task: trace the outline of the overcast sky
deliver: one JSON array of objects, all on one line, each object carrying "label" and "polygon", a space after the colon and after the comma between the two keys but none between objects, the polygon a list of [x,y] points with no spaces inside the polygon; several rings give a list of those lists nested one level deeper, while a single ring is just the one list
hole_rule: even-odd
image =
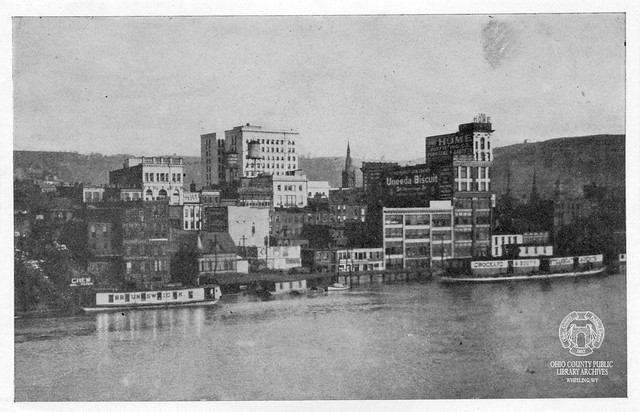
[{"label": "overcast sky", "polygon": [[424,136],[453,132],[480,112],[492,116],[496,146],[561,137],[604,133],[625,134],[625,23],[624,14],[570,15],[265,17],[84,18],[13,18],[14,149],[114,153],[200,155],[199,134],[224,131],[249,122],[269,128],[298,130],[303,153],[318,156],[343,156],[350,140],[352,156],[387,160],[413,159],[424,155]]}]

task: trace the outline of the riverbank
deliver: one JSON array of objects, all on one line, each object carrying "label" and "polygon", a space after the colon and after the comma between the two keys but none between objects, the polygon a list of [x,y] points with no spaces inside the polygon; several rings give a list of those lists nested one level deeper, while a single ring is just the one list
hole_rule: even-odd
[{"label": "riverbank", "polygon": [[[237,293],[245,287],[257,286],[264,287],[269,283],[306,281],[308,289],[319,287],[323,288],[334,282],[338,282],[351,285],[379,282],[384,283],[413,281],[430,279],[433,274],[429,271],[395,270],[391,271],[373,271],[345,273],[334,272],[301,273],[291,274],[273,271],[244,274],[228,273],[215,275],[214,283],[220,285],[223,295]],[[68,309],[53,309],[45,305],[40,309],[25,311],[14,309],[14,318],[40,318],[74,316],[83,313],[81,307],[76,304],[76,296],[71,301],[67,302]],[[87,294],[94,294],[93,289],[88,288],[82,291]]]}]

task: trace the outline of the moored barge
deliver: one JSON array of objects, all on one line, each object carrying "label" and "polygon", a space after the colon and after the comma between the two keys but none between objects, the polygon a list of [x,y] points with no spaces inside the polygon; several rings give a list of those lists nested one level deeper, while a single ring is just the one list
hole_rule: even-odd
[{"label": "moored barge", "polygon": [[598,275],[604,273],[605,269],[603,265],[603,255],[592,255],[588,256],[564,257],[541,259],[523,259],[501,260],[475,261],[470,262],[470,267],[462,274],[445,274],[440,277],[441,283],[481,283],[562,278],[589,276]]},{"label": "moored barge", "polygon": [[111,311],[138,309],[147,309],[162,308],[182,306],[200,306],[217,304],[222,294],[219,286],[215,285],[208,285],[198,287],[174,289],[143,291],[115,292],[99,292],[95,294],[94,304],[81,306],[85,312]]}]

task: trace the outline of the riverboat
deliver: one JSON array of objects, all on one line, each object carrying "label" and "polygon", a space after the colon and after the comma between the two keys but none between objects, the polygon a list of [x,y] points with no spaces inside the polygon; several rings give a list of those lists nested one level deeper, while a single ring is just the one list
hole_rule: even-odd
[{"label": "riverboat", "polygon": [[602,255],[592,255],[590,256],[562,257],[556,257],[540,259],[522,259],[504,260],[472,261],[464,273],[454,274],[443,274],[440,278],[441,283],[481,283],[528,280],[533,280],[578,277],[598,275],[605,272]]},{"label": "riverboat", "polygon": [[334,283],[328,286],[327,287],[327,291],[342,291],[350,289],[350,286],[339,283]]},{"label": "riverboat", "polygon": [[183,306],[197,306],[212,305],[217,303],[222,295],[220,287],[216,285],[209,285],[205,286],[188,288],[127,292],[99,292],[95,294],[95,300],[92,305],[81,306],[85,312],[112,311],[136,309],[150,309]]},{"label": "riverboat", "polygon": [[511,275],[497,276],[475,277],[457,277],[441,276],[440,281],[444,283],[484,283],[509,281],[528,280],[534,280],[560,278],[576,277],[598,275],[604,273],[605,267],[576,272],[556,273],[533,273],[526,275]]}]

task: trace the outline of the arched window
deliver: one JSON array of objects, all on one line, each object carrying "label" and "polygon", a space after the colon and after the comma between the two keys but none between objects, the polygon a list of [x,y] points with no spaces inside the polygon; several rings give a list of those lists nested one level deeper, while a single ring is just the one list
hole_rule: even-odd
[{"label": "arched window", "polygon": [[485,139],[483,138],[481,138],[480,143],[480,148],[481,150],[485,149]]},{"label": "arched window", "polygon": [[153,195],[153,193],[151,189],[148,189],[145,193],[147,197],[152,197]]},{"label": "arched window", "polygon": [[167,194],[166,190],[162,189],[158,192],[158,196],[159,198],[163,198],[167,197]]}]

